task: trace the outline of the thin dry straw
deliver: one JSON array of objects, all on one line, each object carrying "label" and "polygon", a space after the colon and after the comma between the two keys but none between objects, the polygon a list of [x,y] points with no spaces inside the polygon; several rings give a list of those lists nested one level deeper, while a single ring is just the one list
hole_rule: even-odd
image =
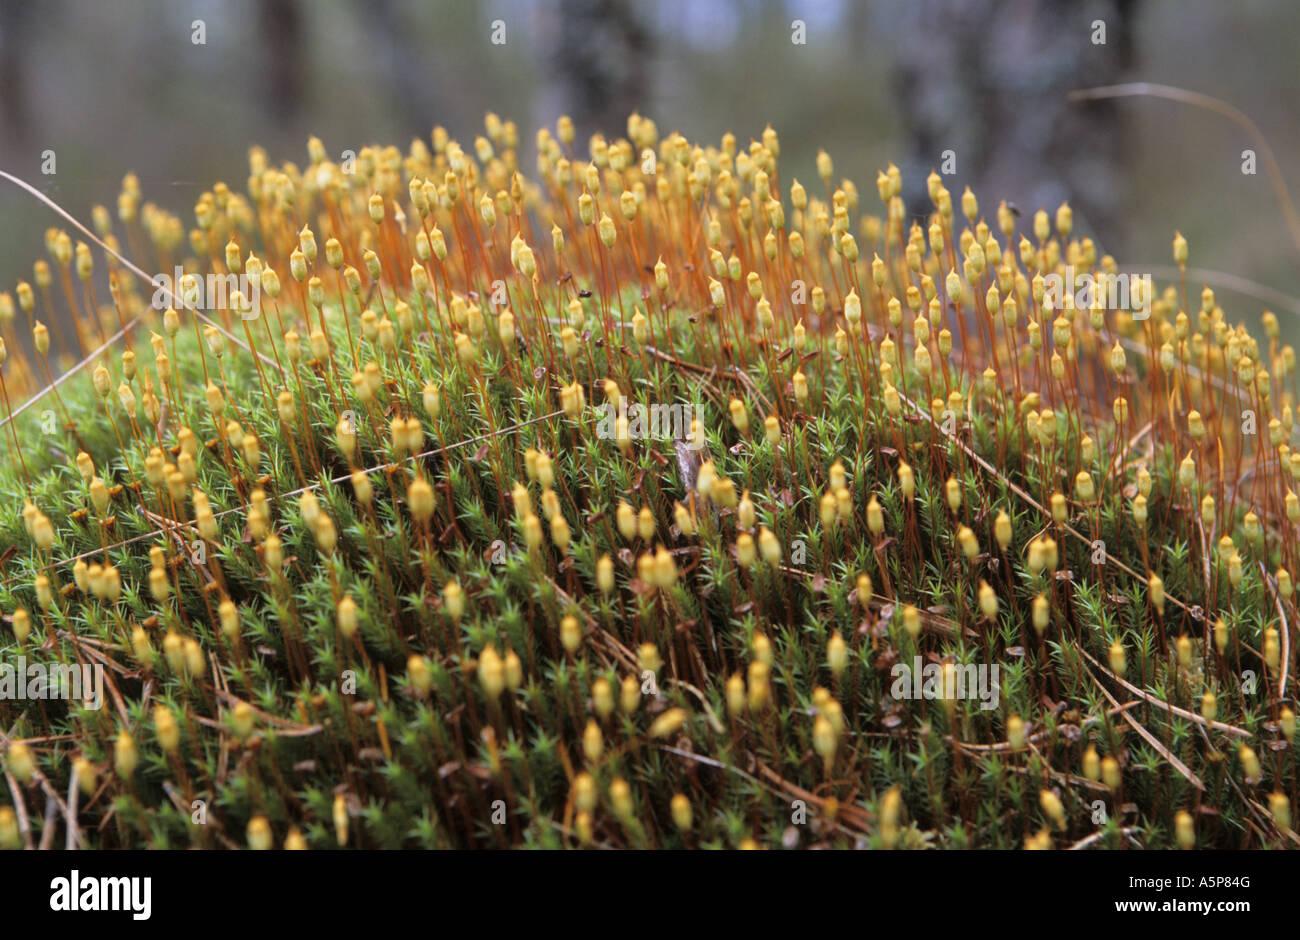
[{"label": "thin dry straw", "polygon": [[[170,297],[174,304],[193,313],[202,321],[220,332],[237,346],[260,358],[269,366],[276,366],[275,361],[252,349],[242,340],[192,305],[187,303],[168,287],[158,282],[135,264],[107,244],[65,209],[27,182],[0,169],[0,177],[9,180],[51,208],[102,249],[116,259],[127,269],[155,287],[162,290]],[[137,325],[140,318],[138,314],[104,342],[52,383],[46,386],[14,410],[11,415],[0,421],[0,428],[13,420],[91,362]]]},{"label": "thin dry straw", "polygon": [[[1252,280],[1230,273],[1188,266],[1185,275],[1191,282],[1206,284],[1214,288],[1236,293],[1279,307],[1300,316],[1300,301],[1288,294]],[[1182,273],[1176,268],[1164,265],[1124,265],[1125,269],[1134,274],[1146,274],[1172,283],[1177,281]]]},{"label": "thin dry straw", "polygon": [[1263,157],[1266,170],[1275,189],[1288,227],[1296,248],[1300,252],[1300,219],[1272,149],[1259,127],[1245,114],[1226,102],[1208,95],[1167,85],[1143,82],[1135,82],[1081,89],[1070,92],[1068,98],[1072,101],[1094,100],[1125,97],[1152,97],[1175,101],[1209,110],[1229,119],[1245,130],[1255,141]]}]

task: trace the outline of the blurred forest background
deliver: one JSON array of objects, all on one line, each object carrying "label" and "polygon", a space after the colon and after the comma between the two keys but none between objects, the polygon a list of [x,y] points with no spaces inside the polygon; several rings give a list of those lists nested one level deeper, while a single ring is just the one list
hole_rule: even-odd
[{"label": "blurred forest background", "polygon": [[[911,210],[925,211],[924,176],[949,149],[958,157],[952,193],[970,183],[987,213],[1004,197],[1028,211],[1070,200],[1079,230],[1137,271],[1169,268],[1172,231],[1180,228],[1190,240],[1193,264],[1271,288],[1266,300],[1218,287],[1226,311],[1257,326],[1260,309],[1274,308],[1289,339],[1300,344],[1300,257],[1261,159],[1257,175],[1243,175],[1241,151],[1256,144],[1223,116],[1170,101],[1138,98],[1089,103],[1067,101],[1070,90],[1131,80],[1169,84],[1222,98],[1254,119],[1271,143],[1288,184],[1300,197],[1300,4],[1275,0],[520,0],[0,0],[0,167],[32,181],[84,221],[95,202],[113,207],[124,173],[137,172],[146,198],[192,219],[194,200],[218,178],[243,188],[249,144],[263,143],[274,160],[304,161],[307,135],[319,135],[333,155],[374,142],[406,144],[441,124],[468,145],[489,109],[518,122],[530,169],[534,128],[568,112],[583,131],[623,135],[627,112],[640,109],[660,126],[713,142],[730,129],[744,144],[771,122],[781,135],[783,179],[815,180],[814,157],[824,147],[872,205],[876,171],[892,160],[904,170]],[[27,276],[56,217],[17,188],[0,185],[0,290]],[[41,176],[41,154],[55,151],[57,174]],[[793,20],[806,23],[806,45],[791,43]],[[496,19],[507,25],[504,46],[489,40]],[[191,43],[194,20],[204,20],[206,44]],[[1106,22],[1106,44],[1093,43],[1095,20]]]}]

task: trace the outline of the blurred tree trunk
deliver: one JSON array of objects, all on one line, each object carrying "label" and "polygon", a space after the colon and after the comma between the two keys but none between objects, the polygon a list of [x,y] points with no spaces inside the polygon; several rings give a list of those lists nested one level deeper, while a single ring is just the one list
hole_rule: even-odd
[{"label": "blurred tree trunk", "polygon": [[291,120],[298,115],[302,104],[305,65],[303,57],[304,44],[302,11],[297,0],[264,0],[260,5],[261,28],[260,33],[264,39],[268,85],[267,105],[273,117],[281,121]]},{"label": "blurred tree trunk", "polygon": [[561,0],[558,14],[560,25],[553,62],[564,101],[575,123],[580,139],[595,131],[611,135],[624,133],[628,115],[644,105],[648,66],[652,45],[652,35],[635,10],[633,0]]},{"label": "blurred tree trunk", "polygon": [[354,0],[354,7],[363,27],[374,37],[374,48],[383,50],[383,59],[387,72],[386,87],[392,91],[390,103],[404,124],[422,136],[428,133],[442,112],[441,120],[448,120],[443,110],[449,102],[441,100],[437,92],[440,83],[429,80],[429,66],[424,58],[428,51],[419,47],[423,38],[412,30],[404,15],[403,4],[394,0]]},{"label": "blurred tree trunk", "polygon": [[30,125],[26,89],[26,55],[31,12],[35,5],[21,0],[9,0],[0,4],[0,118],[3,122],[4,136],[11,142],[26,140]]},{"label": "blurred tree trunk", "polygon": [[[896,91],[910,151],[906,174],[908,206],[915,211],[929,210],[924,177],[940,167],[944,150],[956,153],[956,176],[945,180],[956,201],[967,183],[982,197],[981,213],[992,222],[997,198],[1015,200],[1025,212],[1071,202],[1080,230],[1095,236],[1105,250],[1122,251],[1123,165],[1125,154],[1119,111],[1112,102],[1072,103],[1066,99],[1072,89],[1118,82],[1132,63],[1136,0],[969,0],[960,4],[938,0],[912,0],[901,8],[895,31],[899,46]],[[1094,43],[1094,21],[1105,22],[1105,44]]]}]

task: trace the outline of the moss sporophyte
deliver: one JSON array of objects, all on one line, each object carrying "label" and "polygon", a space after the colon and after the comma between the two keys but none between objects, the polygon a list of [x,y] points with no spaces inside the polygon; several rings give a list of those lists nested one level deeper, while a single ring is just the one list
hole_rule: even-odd
[{"label": "moss sporophyte", "polygon": [[578,142],[570,120],[537,131],[526,162],[515,123],[493,114],[464,146],[442,127],[406,148],[372,145],[343,161],[313,138],[301,163],[252,149],[238,185],[215,182],[183,217],[148,199],[135,175],[86,225],[61,215],[30,275],[0,294],[0,657],[43,671],[102,668],[103,709],[79,693],[31,699],[0,693],[0,748],[11,786],[0,795],[0,847],[29,848],[44,792],[81,794],[51,823],[71,847],[328,847],[1279,847],[1292,845],[1295,640],[1299,454],[1294,444],[1295,354],[1266,310],[1256,333],[1187,267],[1193,247],[1173,236],[1174,283],[1160,283],[1103,252],[1066,205],[1025,216],[930,174],[927,205],[904,206],[900,170],[888,165],[865,194],[821,152],[808,183],[790,176],[777,131],[697,143],[633,114],[623,134]]}]

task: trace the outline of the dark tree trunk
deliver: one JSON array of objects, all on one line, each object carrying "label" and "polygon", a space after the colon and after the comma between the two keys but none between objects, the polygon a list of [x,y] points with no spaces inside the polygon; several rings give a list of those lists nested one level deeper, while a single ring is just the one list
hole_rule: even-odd
[{"label": "dark tree trunk", "polygon": [[26,140],[30,127],[30,123],[26,90],[26,57],[28,29],[31,22],[30,16],[35,4],[17,0],[0,3],[0,119],[3,123],[4,136],[12,142]]},{"label": "dark tree trunk", "polygon": [[559,43],[553,58],[564,102],[574,120],[580,139],[597,130],[609,135],[623,134],[628,115],[643,106],[652,41],[650,31],[640,19],[631,0],[562,0],[559,9]]},{"label": "dark tree trunk", "polygon": [[[1093,235],[1107,250],[1122,250],[1121,210],[1126,200],[1122,187],[1125,152],[1120,114],[1112,102],[1072,103],[1067,98],[1072,89],[1117,82],[1131,63],[1136,0],[967,0],[961,3],[911,0],[899,9],[903,19],[895,25],[899,42],[896,90],[910,149],[906,171],[908,207],[917,212],[929,210],[924,181],[931,169],[939,169],[944,150],[956,154],[956,175],[945,181],[956,201],[967,183],[982,197],[981,213],[992,222],[995,207],[986,200],[1003,195],[1030,211],[1070,201],[1081,232]],[[1093,22],[1105,22],[1105,44],[1093,43]]]},{"label": "dark tree trunk", "polygon": [[268,88],[267,105],[274,119],[284,121],[290,120],[298,115],[302,104],[305,65],[303,58],[304,43],[302,11],[297,0],[264,0],[260,7],[261,33],[265,41],[264,51]]}]

